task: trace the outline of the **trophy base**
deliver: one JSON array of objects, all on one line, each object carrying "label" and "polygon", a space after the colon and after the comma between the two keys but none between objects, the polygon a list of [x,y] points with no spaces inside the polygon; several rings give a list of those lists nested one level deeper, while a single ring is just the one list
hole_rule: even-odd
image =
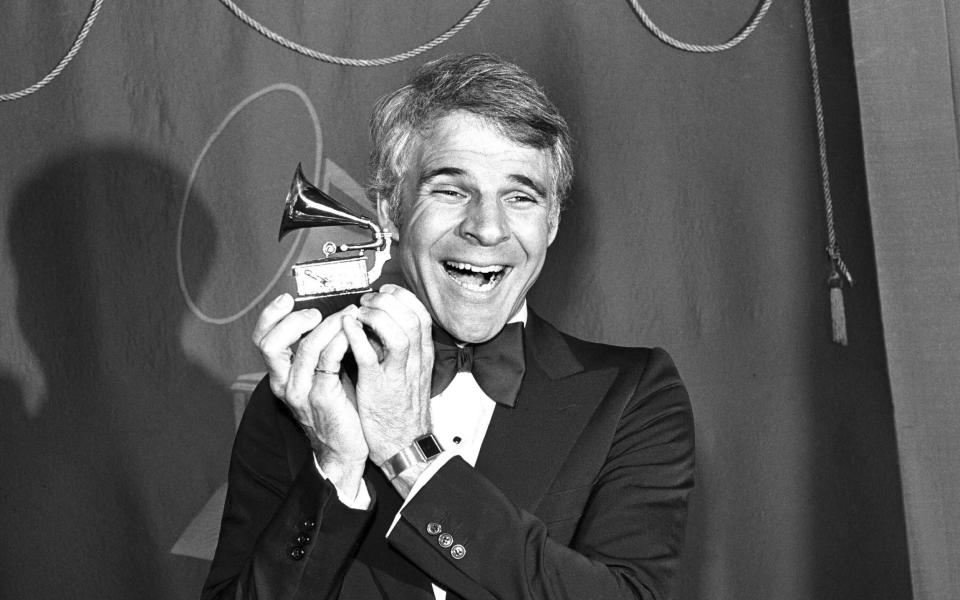
[{"label": "trophy base", "polygon": [[352,289],[341,292],[310,296],[299,296],[294,299],[294,311],[303,310],[313,308],[320,310],[324,314],[335,311],[351,303],[347,296],[357,295],[372,291],[371,287]]}]

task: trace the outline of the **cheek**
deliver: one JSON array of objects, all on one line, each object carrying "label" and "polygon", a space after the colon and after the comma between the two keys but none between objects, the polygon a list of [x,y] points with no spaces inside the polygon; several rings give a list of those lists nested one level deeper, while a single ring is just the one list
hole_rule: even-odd
[{"label": "cheek", "polygon": [[534,226],[528,227],[518,237],[528,259],[533,265],[538,265],[542,263],[545,257],[547,249],[554,237],[556,229],[545,222],[541,222]]},{"label": "cheek", "polygon": [[424,223],[429,223],[431,219],[428,203],[418,198],[412,202],[407,203],[403,209],[401,218],[402,222],[400,228],[401,234],[409,235],[416,235],[416,231],[423,228]]},{"label": "cheek", "polygon": [[427,202],[411,206],[409,213],[405,215],[405,221],[400,232],[400,244],[404,251],[411,255],[411,261],[417,262],[431,260],[436,253],[439,247],[450,243],[450,237],[457,221],[456,215],[453,211],[445,210],[441,207],[431,206]]},{"label": "cheek", "polygon": [[406,280],[410,284],[417,285],[421,278],[419,273],[420,269],[418,262],[418,257],[415,248],[408,246],[401,251],[400,258],[400,263],[401,269]]},{"label": "cheek", "polygon": [[401,235],[399,256],[401,270],[407,283],[418,296],[422,296],[425,291],[426,280],[431,276],[431,268],[433,261],[430,252],[429,244],[425,244],[425,238],[417,232],[405,229],[405,234]]}]

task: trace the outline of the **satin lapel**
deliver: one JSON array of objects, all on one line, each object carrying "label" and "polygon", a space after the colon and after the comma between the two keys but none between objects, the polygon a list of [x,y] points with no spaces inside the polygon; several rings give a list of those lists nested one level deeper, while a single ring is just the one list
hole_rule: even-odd
[{"label": "satin lapel", "polygon": [[527,367],[515,408],[498,405],[495,410],[475,467],[520,507],[532,511],[546,492],[601,398],[612,383],[615,373],[613,369],[595,370],[585,369],[571,351],[566,341],[554,328],[531,313],[525,328],[525,354]]}]

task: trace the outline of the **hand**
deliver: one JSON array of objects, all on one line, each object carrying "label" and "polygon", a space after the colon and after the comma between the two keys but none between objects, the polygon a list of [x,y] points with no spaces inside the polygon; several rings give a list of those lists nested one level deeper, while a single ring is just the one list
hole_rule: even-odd
[{"label": "hand", "polygon": [[263,310],[255,326],[253,338],[263,357],[269,372],[269,382],[272,392],[288,406],[306,434],[321,467],[339,489],[355,493],[359,486],[368,452],[355,403],[348,394],[339,375],[342,359],[349,346],[342,324],[345,316],[357,312],[357,306],[350,306],[323,319],[317,310],[311,309],[293,312],[293,298],[288,294],[283,294]]},{"label": "hand", "polygon": [[[355,315],[343,316],[343,329],[358,366],[356,390],[357,406],[364,435],[368,445],[371,458],[378,466],[430,430],[429,401],[434,353],[431,332],[431,318],[427,310],[411,291],[389,284],[381,287],[379,292],[365,294]],[[363,329],[364,324],[380,342],[379,354]]]}]

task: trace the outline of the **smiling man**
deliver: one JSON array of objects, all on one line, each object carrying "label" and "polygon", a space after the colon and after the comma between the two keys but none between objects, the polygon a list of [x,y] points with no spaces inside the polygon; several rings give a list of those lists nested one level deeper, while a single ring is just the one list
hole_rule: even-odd
[{"label": "smiling man", "polygon": [[386,285],[340,312],[294,311],[290,295],[281,296],[263,310],[253,334],[269,372],[253,395],[235,441],[219,545],[204,592],[204,598],[507,598],[666,598],[678,560],[693,475],[693,429],[688,397],[669,357],[661,349],[619,348],[579,340],[559,332],[526,307],[526,295],[539,274],[558,227],[561,204],[573,179],[568,127],[535,81],[514,65],[490,55],[450,56],[424,65],[404,87],[381,100],[374,110],[371,194],[382,226],[396,235],[404,286]]}]

